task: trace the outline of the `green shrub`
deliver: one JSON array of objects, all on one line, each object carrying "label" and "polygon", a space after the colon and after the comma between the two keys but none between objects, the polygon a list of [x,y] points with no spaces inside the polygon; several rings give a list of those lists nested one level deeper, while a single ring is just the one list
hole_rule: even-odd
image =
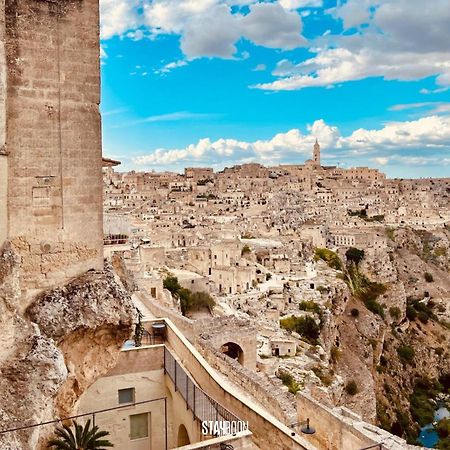
[{"label": "green shrub", "polygon": [[291,316],[291,317],[280,319],[280,326],[285,329],[291,331],[295,331],[311,343],[311,344],[316,345],[318,339],[320,334],[320,329],[315,320],[308,316],[301,317]]},{"label": "green shrub", "polygon": [[327,371],[320,367],[313,367],[312,370],[316,376],[320,379],[323,384],[328,387],[332,384],[333,380],[333,375],[334,377],[333,371]]},{"label": "green shrub", "polygon": [[[434,306],[433,302],[428,300],[428,303],[416,298],[409,297],[407,300],[408,304],[407,309],[407,317],[408,313],[413,315],[415,314],[414,318],[417,316],[422,323],[427,323],[429,319],[437,320],[437,318],[433,311],[432,306]],[[414,313],[411,308],[412,308],[416,311]]]},{"label": "green shrub", "polygon": [[197,310],[201,309],[206,308],[210,310],[215,306],[215,302],[213,298],[208,293],[204,292],[195,292],[190,295],[190,301],[189,310]]},{"label": "green shrub", "polygon": [[435,405],[429,400],[435,397],[439,392],[439,384],[426,378],[421,378],[415,382],[413,392],[410,396],[410,411],[414,420],[422,426],[434,422]]},{"label": "green shrub", "polygon": [[417,312],[415,308],[413,306],[409,305],[406,308],[406,315],[409,320],[414,321],[417,317]]},{"label": "green shrub", "polygon": [[365,298],[364,303],[367,309],[376,314],[381,315],[379,316],[384,317],[384,310],[381,304],[379,304],[376,300],[372,299],[366,299]]},{"label": "green shrub", "polygon": [[434,280],[433,275],[431,273],[427,272],[424,273],[424,278],[426,282],[433,282]]},{"label": "green shrub", "polygon": [[399,307],[390,307],[389,310],[389,312],[391,316],[393,319],[398,321],[400,319],[401,315],[401,311]]},{"label": "green shrub", "polygon": [[171,292],[172,295],[180,301],[180,306],[182,314],[185,315],[190,311],[206,308],[210,310],[215,306],[215,301],[207,292],[197,292],[193,293],[188,289],[182,287],[179,283],[177,277],[170,275],[163,280],[163,287]]},{"label": "green shrub", "polygon": [[352,308],[351,311],[351,316],[354,317],[358,317],[360,313],[359,311],[360,310],[356,308]]},{"label": "green shrub", "polygon": [[346,390],[347,394],[352,396],[357,394],[358,392],[358,388],[357,383],[353,380],[352,380],[348,382],[345,387],[345,392]]},{"label": "green shrub", "polygon": [[398,347],[397,348],[397,352],[399,357],[402,362],[406,363],[410,363],[414,360],[415,354],[415,352],[413,348],[409,346],[403,345]]},{"label": "green shrub", "polygon": [[325,286],[320,285],[315,289],[317,290],[322,294],[329,293],[330,291],[329,287],[325,287]]},{"label": "green shrub", "polygon": [[381,304],[377,303],[377,298],[385,293],[388,287],[381,283],[373,282],[360,272],[358,267],[354,262],[350,262],[347,266],[344,279],[349,286],[353,294],[365,304],[366,308],[384,318],[384,310]]},{"label": "green shrub", "polygon": [[301,301],[299,304],[299,309],[305,311],[314,312],[312,313],[320,314],[322,311],[320,307],[317,303],[312,300],[307,300],[309,301]]},{"label": "green shrub", "polygon": [[178,281],[178,278],[174,276],[170,275],[163,280],[163,287],[168,290],[174,295],[177,295],[180,290],[182,288]]},{"label": "green shrub", "polygon": [[364,257],[364,250],[361,250],[354,247],[350,247],[346,252],[345,255],[348,262],[353,262],[357,265],[361,262]]},{"label": "green shrub", "polygon": [[189,312],[191,303],[191,292],[190,290],[185,288],[181,288],[178,292],[178,296],[180,301],[180,306],[182,314],[185,315]]},{"label": "green shrub", "polygon": [[419,311],[417,316],[420,322],[427,324],[429,319],[429,317],[427,313],[423,311]]},{"label": "green shrub", "polygon": [[364,208],[362,208],[364,209],[352,211],[354,210],[348,210],[347,212],[350,217],[356,217],[363,218],[361,219],[367,218],[367,210]]},{"label": "green shrub", "polygon": [[277,375],[278,378],[282,380],[283,384],[288,387],[289,392],[290,392],[295,395],[295,394],[301,390],[301,387],[296,381],[292,375],[286,372],[282,371],[280,371]]},{"label": "green shrub", "polygon": [[450,418],[444,418],[438,422],[436,429],[439,435],[442,439],[450,437]]},{"label": "green shrub", "polygon": [[448,255],[447,254],[447,249],[444,247],[439,247],[434,250],[434,252],[436,257],[440,257]]},{"label": "green shrub", "polygon": [[247,254],[251,253],[251,250],[249,246],[248,245],[244,245],[244,247],[242,249],[241,254],[242,256]]},{"label": "green shrub", "polygon": [[386,228],[385,231],[386,235],[391,241],[395,241],[395,230],[392,228]]},{"label": "green shrub", "polygon": [[334,269],[337,270],[342,270],[342,263],[338,255],[334,252],[328,249],[324,248],[316,248],[315,251],[315,259],[316,261],[321,260],[325,261],[328,265],[329,267]]},{"label": "green shrub", "polygon": [[440,385],[442,385],[444,392],[446,391],[446,392],[450,393],[450,372],[448,372],[443,374],[439,377],[439,381]]}]

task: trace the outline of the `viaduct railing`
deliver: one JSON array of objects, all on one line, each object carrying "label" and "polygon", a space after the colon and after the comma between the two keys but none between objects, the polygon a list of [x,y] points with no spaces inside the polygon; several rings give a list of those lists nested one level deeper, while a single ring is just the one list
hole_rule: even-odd
[{"label": "viaduct railing", "polygon": [[[180,364],[176,360],[166,346],[164,352],[164,368],[165,372],[174,384],[176,392],[179,392],[185,401],[187,406],[192,412],[195,418],[201,422],[226,422],[235,424],[242,423],[240,419],[212,398],[196,385]],[[222,434],[232,434],[232,427],[229,433]]]}]

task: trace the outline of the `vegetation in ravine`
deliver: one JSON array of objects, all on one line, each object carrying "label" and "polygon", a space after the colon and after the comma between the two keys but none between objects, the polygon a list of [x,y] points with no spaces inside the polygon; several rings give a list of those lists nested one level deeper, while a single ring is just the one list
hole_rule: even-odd
[{"label": "vegetation in ravine", "polygon": [[320,327],[312,317],[307,316],[299,317],[295,316],[291,316],[280,320],[280,327],[289,331],[294,331],[301,335],[306,341],[313,345],[317,344],[320,333]]},{"label": "vegetation in ravine", "polygon": [[289,392],[295,395],[295,394],[301,390],[301,385],[296,381],[292,375],[284,371],[279,371],[277,375],[278,378],[282,381],[284,385],[288,387]]},{"label": "vegetation in ravine", "polygon": [[210,312],[215,305],[215,301],[208,293],[200,291],[201,292],[193,292],[188,289],[184,288],[180,285],[177,277],[170,275],[163,280],[163,287],[171,292],[172,295],[180,301],[180,306],[182,314],[185,315],[191,311],[197,311],[203,309],[208,309]]},{"label": "vegetation in ravine", "polygon": [[314,257],[316,261],[321,260],[325,261],[328,265],[331,268],[337,270],[342,270],[342,262],[339,257],[336,253],[326,248],[316,248],[315,251],[315,257]]}]

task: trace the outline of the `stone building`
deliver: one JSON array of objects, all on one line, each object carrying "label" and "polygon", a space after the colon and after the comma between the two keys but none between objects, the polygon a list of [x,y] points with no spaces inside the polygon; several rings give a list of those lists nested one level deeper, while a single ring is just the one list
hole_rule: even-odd
[{"label": "stone building", "polygon": [[[33,0],[18,0],[0,3],[0,246],[6,241],[20,242],[21,249],[26,252],[28,287],[40,289],[68,279],[92,268],[101,268],[103,263],[102,196],[102,167],[100,118],[99,23],[98,0],[37,1]],[[86,233],[85,226],[90,223],[90,232]]]}]

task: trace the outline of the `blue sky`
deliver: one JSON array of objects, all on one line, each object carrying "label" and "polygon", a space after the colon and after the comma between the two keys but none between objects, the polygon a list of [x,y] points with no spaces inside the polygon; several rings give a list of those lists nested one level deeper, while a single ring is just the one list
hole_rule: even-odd
[{"label": "blue sky", "polygon": [[187,166],[212,166],[217,169],[253,160],[268,165],[302,162],[309,157],[316,136],[322,144],[324,163],[347,167],[365,165],[379,168],[393,177],[450,176],[450,10],[447,0],[433,0],[433,8],[421,0],[351,0],[338,2],[327,0],[101,0],[102,62],[102,100],[104,155],[122,160],[122,170],[180,170]]}]

